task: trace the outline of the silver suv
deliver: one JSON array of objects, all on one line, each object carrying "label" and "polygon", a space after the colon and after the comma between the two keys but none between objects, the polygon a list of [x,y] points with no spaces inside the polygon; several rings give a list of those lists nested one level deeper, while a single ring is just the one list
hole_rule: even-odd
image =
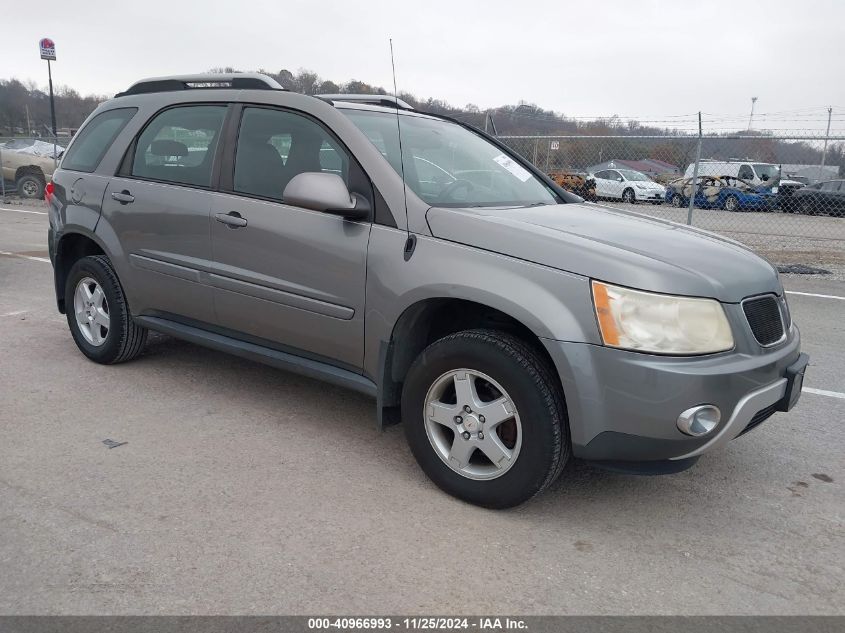
[{"label": "silver suv", "polygon": [[263,74],[162,77],[139,82],[96,109],[68,148],[48,190],[50,250],[58,305],[82,354],[101,364],[124,362],[141,354],[149,329],[357,390],[375,398],[379,426],[403,422],[412,452],[426,474],[446,492],[473,503],[498,508],[519,504],[551,485],[572,455],[612,468],[643,473],[676,472],[798,401],[806,362],[775,268],[737,243],[673,223],[581,202],[494,138],[457,121],[416,111],[398,100],[378,95],[334,95],[317,98],[288,92]]}]

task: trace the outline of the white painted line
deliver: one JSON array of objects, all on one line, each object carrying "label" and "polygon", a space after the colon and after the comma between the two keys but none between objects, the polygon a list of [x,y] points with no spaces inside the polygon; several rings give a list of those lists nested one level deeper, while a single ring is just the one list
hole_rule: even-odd
[{"label": "white painted line", "polygon": [[17,316],[23,314],[24,314],[28,311],[23,310],[19,310],[21,311],[15,311],[2,314],[0,314],[0,317],[4,317]]},{"label": "white painted line", "polygon": [[845,393],[831,391],[811,388],[806,387],[802,387],[802,392],[818,395],[830,397],[840,399],[845,399]]},{"label": "white painted line", "polygon": [[820,298],[840,300],[845,300],[845,296],[841,296],[821,294],[810,293],[794,291],[784,291],[788,294]]},{"label": "white painted line", "polygon": [[0,211],[5,211],[21,213],[41,215],[47,215],[47,212],[18,209],[15,209],[0,207]]},{"label": "white painted line", "polygon": [[31,256],[14,253],[5,251],[0,251],[0,255],[14,257],[34,261],[42,262],[46,263],[50,263],[50,259],[41,257]]}]

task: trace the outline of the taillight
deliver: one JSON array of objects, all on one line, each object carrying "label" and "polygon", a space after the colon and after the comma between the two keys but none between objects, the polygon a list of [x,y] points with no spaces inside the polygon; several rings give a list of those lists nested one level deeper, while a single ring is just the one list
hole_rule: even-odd
[{"label": "taillight", "polygon": [[45,199],[48,203],[50,201],[54,193],[54,184],[51,179],[51,181],[45,185]]}]

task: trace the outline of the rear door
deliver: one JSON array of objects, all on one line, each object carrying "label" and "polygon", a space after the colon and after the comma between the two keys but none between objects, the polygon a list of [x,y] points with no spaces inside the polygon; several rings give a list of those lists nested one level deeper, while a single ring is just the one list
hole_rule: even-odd
[{"label": "rear door", "polygon": [[125,250],[123,255],[128,261],[126,285],[132,288],[133,311],[137,314],[156,314],[208,323],[214,322],[212,294],[208,281],[208,271],[211,261],[210,219],[211,193],[215,178],[215,164],[219,161],[220,137],[227,111],[227,104],[190,104],[169,108],[156,114],[133,142],[118,176],[110,179],[103,204],[103,214]]},{"label": "rear door", "polygon": [[622,198],[622,193],[625,187],[625,183],[621,173],[615,170],[608,170],[608,177],[606,187],[608,191],[607,196],[614,198]]},{"label": "rear door", "polygon": [[373,209],[373,186],[347,150],[320,122],[302,113],[268,106],[244,106],[239,114],[237,136],[231,137],[221,178],[221,193],[213,195],[211,231],[215,266],[210,280],[214,288],[214,300],[220,325],[236,333],[268,341],[285,349],[359,371],[363,364],[364,312],[367,246],[372,222],[356,221],[283,203],[282,194],[288,182],[298,173],[319,171],[338,174],[352,191],[366,197]]},{"label": "rear door", "polygon": [[610,175],[612,172],[608,170],[603,170],[595,173],[596,189],[596,195],[599,197],[611,197],[612,185],[610,179]]}]

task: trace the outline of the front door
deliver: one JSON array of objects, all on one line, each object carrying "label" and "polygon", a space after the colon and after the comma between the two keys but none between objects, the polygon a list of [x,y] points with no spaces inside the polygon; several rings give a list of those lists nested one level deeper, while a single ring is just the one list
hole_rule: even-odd
[{"label": "front door", "polygon": [[285,185],[298,173],[322,171],[341,175],[351,191],[365,196],[372,206],[372,187],[360,167],[336,138],[314,119],[298,113],[269,107],[243,107],[234,154],[234,165],[224,165],[221,187],[231,191],[213,195],[211,231],[214,268],[210,278],[219,325],[230,330],[276,344],[295,353],[301,353],[351,369],[363,367],[364,310],[367,247],[371,225],[370,221],[350,221],[345,218],[282,203]]},{"label": "front door", "polygon": [[213,169],[227,105],[190,105],[167,109],[155,116],[141,133],[134,144],[135,150],[118,175],[109,181],[103,202],[103,215],[124,249],[124,259],[128,264],[124,286],[130,291],[130,302],[136,315],[158,314],[208,323],[215,321],[211,289],[207,282],[207,270],[211,263],[211,243],[209,231]]}]

